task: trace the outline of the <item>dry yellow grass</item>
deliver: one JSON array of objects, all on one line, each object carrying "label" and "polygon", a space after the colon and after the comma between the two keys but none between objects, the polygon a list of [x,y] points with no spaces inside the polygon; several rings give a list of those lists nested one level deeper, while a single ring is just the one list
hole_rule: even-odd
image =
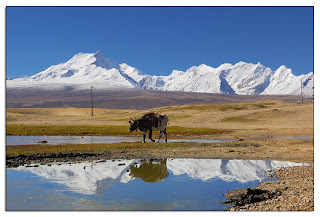
[{"label": "dry yellow grass", "polygon": [[128,126],[129,117],[138,118],[148,112],[156,112],[166,114],[169,118],[169,124],[168,129],[172,126],[194,128],[219,129],[232,130],[232,133],[210,136],[208,137],[231,139],[237,138],[237,137],[246,139],[251,138],[256,138],[294,136],[313,136],[313,131],[314,109],[313,104],[300,104],[286,103],[279,101],[262,101],[254,103],[230,104],[196,105],[173,106],[141,111],[139,110],[94,109],[94,116],[92,117],[90,112],[90,108],[8,108],[6,113],[7,121],[7,125],[15,125],[20,124],[24,125],[63,126],[79,125],[98,126],[106,125],[113,126]]}]

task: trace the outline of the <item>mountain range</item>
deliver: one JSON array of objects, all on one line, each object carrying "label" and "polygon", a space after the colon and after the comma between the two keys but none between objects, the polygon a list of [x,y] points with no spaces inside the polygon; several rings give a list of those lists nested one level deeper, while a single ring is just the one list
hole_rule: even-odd
[{"label": "mountain range", "polygon": [[275,71],[259,63],[255,64],[243,62],[239,62],[234,65],[227,63],[223,64],[216,68],[202,64],[199,66],[194,66],[185,71],[173,70],[171,74],[167,76],[152,76],[144,73],[138,69],[128,65],[126,63],[118,64],[104,56],[101,51],[94,53],[80,53],[75,55],[67,62],[51,66],[47,69],[32,76],[7,80],[7,87],[10,88],[26,87],[30,88],[63,89],[88,89],[91,85],[98,89],[134,88],[167,91],[176,91],[206,93],[249,95],[301,95],[301,85],[304,97],[313,98],[314,94],[314,77],[312,72],[298,76],[294,76],[291,69],[283,65]]}]

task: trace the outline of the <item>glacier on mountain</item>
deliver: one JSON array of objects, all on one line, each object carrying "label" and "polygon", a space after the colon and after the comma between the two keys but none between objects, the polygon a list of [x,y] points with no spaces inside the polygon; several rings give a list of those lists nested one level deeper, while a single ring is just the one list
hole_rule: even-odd
[{"label": "glacier on mountain", "polygon": [[7,80],[7,87],[11,88],[26,87],[69,89],[87,89],[92,85],[99,89],[120,88],[129,88],[150,89],[166,91],[176,91],[208,93],[248,95],[301,95],[301,82],[302,84],[304,97],[313,97],[314,81],[313,72],[303,75],[295,76],[290,69],[284,66],[280,66],[276,71],[264,66],[260,63],[255,64],[243,62],[240,62],[234,65],[227,63],[223,64],[216,68],[202,64],[199,66],[194,66],[185,71],[173,70],[171,74],[167,76],[153,76],[146,74],[135,68],[125,63],[118,64],[104,56],[100,50],[96,53],[78,53],[65,63],[51,66],[47,69],[32,76],[28,77]]}]

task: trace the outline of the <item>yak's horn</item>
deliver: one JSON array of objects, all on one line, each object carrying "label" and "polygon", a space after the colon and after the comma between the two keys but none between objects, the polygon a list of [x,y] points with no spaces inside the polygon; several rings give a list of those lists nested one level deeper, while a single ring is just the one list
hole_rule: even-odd
[{"label": "yak's horn", "polygon": [[131,117],[129,118],[133,121],[134,121]]}]

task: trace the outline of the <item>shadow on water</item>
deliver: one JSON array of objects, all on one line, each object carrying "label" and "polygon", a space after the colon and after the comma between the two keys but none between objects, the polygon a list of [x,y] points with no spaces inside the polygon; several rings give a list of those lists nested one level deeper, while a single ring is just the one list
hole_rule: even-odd
[{"label": "shadow on water", "polygon": [[34,167],[19,166],[18,168],[7,168],[6,181],[6,200],[7,210],[226,210],[230,205],[218,203],[224,201],[223,194],[232,189],[254,187],[258,182],[268,179],[268,172],[280,167],[297,166],[305,164],[280,161],[209,159],[174,159],[147,159],[113,160],[73,163],[57,163],[49,165],[38,165]]}]

